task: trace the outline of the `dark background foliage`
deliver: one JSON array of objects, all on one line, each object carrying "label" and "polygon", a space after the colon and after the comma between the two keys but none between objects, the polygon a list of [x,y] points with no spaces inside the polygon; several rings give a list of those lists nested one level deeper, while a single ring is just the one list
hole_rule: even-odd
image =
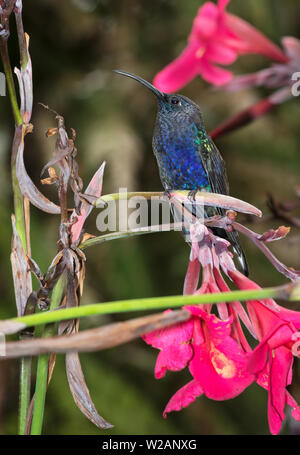
[{"label": "dark background foliage", "polygon": [[[122,186],[130,190],[160,190],[161,186],[151,146],[152,133],[156,106],[149,92],[133,82],[113,74],[111,69],[118,68],[136,73],[149,80],[184,48],[193,19],[202,1],[158,0],[26,0],[24,4],[24,26],[30,37],[30,49],[33,65],[34,90],[33,133],[26,138],[26,167],[37,184],[41,168],[49,159],[55,139],[45,137],[46,128],[55,126],[55,118],[39,106],[38,101],[47,104],[65,117],[67,125],[76,129],[80,173],[86,183],[103,160],[107,161],[104,183],[104,193],[115,192]],[[180,413],[172,413],[166,421],[162,417],[163,408],[170,397],[188,378],[188,372],[169,373],[166,378],[156,382],[153,375],[156,352],[139,340],[105,352],[80,355],[88,385],[99,412],[116,426],[111,434],[267,434],[267,394],[254,384],[238,398],[225,402],[216,402],[202,398]],[[295,98],[248,126],[216,141],[227,163],[231,194],[256,205],[267,214],[267,192],[284,201],[295,199],[294,188],[299,182],[300,127],[300,98]],[[111,300],[177,294],[181,293],[189,251],[178,233],[163,233],[127,240],[118,240],[88,251],[87,274],[82,304]],[[0,318],[16,315],[9,261],[11,231],[10,218],[12,203],[9,175],[9,159],[13,130],[13,122],[8,97],[1,97],[0,102],[0,253]],[[250,22],[279,45],[281,36],[290,35],[300,38],[300,4],[295,0],[253,0],[249,2],[232,1],[229,10]],[[99,434],[103,433],[84,418],[74,404],[67,384],[63,356],[59,356],[47,397],[44,430],[45,434]],[[247,90],[233,95],[214,90],[199,77],[182,90],[183,94],[193,99],[201,106],[206,124],[209,130],[267,94],[265,89]],[[0,433],[15,433],[17,427],[18,361],[0,362]],[[32,208],[33,257],[45,271],[56,250],[58,219]],[[263,286],[279,284],[285,281],[249,242],[243,241],[250,265],[251,277]],[[288,239],[271,245],[273,251],[288,265],[299,269],[299,230],[293,227]],[[263,69],[269,63],[265,58],[257,56],[244,56],[233,67],[237,74]],[[9,43],[13,66],[19,64],[14,25]],[[122,318],[101,317],[82,320],[81,328]],[[251,226],[261,232],[282,222],[273,220]],[[88,221],[87,231],[96,234],[96,210]],[[299,401],[300,393],[296,367],[293,392]],[[300,431],[288,420],[284,432]],[[42,188],[52,198],[52,190]]]}]

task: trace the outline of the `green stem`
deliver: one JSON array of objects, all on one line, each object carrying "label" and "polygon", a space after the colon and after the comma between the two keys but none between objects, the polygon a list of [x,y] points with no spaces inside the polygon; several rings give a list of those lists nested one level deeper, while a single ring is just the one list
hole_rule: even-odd
[{"label": "green stem", "polygon": [[22,18],[22,5],[19,10],[15,12],[15,16],[17,29],[19,45],[20,53],[20,62],[22,69],[26,69],[28,62],[28,54],[25,36]]},{"label": "green stem", "polygon": [[26,239],[26,235],[25,218],[24,209],[23,196],[20,189],[16,175],[16,168],[14,163],[12,166],[12,181],[13,191],[14,205],[14,209],[16,224],[16,228],[18,232],[24,251],[27,251]]},{"label": "green stem", "polygon": [[18,126],[22,124],[22,119],[18,104],[13,77],[13,73],[12,73],[9,55],[8,53],[7,38],[0,38],[0,48],[1,56],[5,73],[7,86],[8,88],[9,96],[16,125]]},{"label": "green stem", "polygon": [[[103,235],[89,239],[79,245],[79,249],[83,250],[89,247],[97,245],[108,241],[132,237],[140,235],[155,233],[160,232],[164,232],[164,225],[159,225],[155,226],[140,228],[135,230],[123,232],[115,232]],[[166,226],[169,231],[175,225],[171,224]]]},{"label": "green stem", "polygon": [[[27,416],[30,399],[31,373],[31,358],[21,358],[20,375],[20,385],[19,408],[19,415],[18,430],[19,434],[24,434],[25,430]],[[7,38],[2,38],[0,41],[0,51],[4,69],[9,96],[14,117],[16,128],[15,141],[17,138],[17,128],[22,125],[22,119],[18,104],[8,50],[7,42]],[[23,247],[26,252],[26,231],[24,215],[24,209],[23,196],[20,189],[16,175],[15,156],[13,156],[12,163],[12,182],[14,202],[14,209],[16,220],[16,227]],[[14,142],[14,148],[18,145]]]},{"label": "green stem", "polygon": [[20,384],[19,407],[19,417],[18,426],[19,424],[18,433],[20,435],[24,435],[26,426],[27,417],[28,409],[30,402],[31,371],[32,357],[21,357],[20,378]]},{"label": "green stem", "polygon": [[[126,192],[114,193],[102,196],[98,199],[94,203],[96,206],[113,201],[126,200],[130,199],[133,197],[140,197],[149,200],[153,197],[158,197],[163,198],[164,196],[164,192],[159,192],[155,191],[157,192]],[[188,195],[188,191],[181,191],[180,193]]]},{"label": "green stem", "polygon": [[90,305],[84,305],[79,307],[59,309],[60,310],[40,313],[11,319],[11,321],[19,322],[28,326],[35,326],[47,323],[79,318],[94,315],[118,313],[136,311],[147,311],[157,309],[161,309],[179,307],[186,305],[205,304],[210,304],[223,302],[252,300],[272,298],[283,298],[287,292],[287,286],[269,288],[254,290],[241,290],[222,293],[216,293],[200,295],[183,295],[149,298],[125,300],[105,303],[98,303]]},{"label": "green stem", "polygon": [[[31,435],[40,435],[42,431],[43,420],[47,387],[48,383],[48,370],[50,354],[45,354],[38,357],[37,372],[34,405],[31,427]],[[65,282],[64,277],[61,277],[55,286],[52,293],[50,306],[50,310],[53,310],[59,306],[64,290],[64,284]],[[50,324],[45,326],[42,337],[50,337],[54,335],[56,331],[56,327],[55,324]]]},{"label": "green stem", "polygon": [[40,435],[42,430],[45,402],[47,386],[48,369],[48,365],[50,354],[45,354],[38,357],[36,384],[36,389],[34,405],[34,409],[31,427],[31,435]]}]

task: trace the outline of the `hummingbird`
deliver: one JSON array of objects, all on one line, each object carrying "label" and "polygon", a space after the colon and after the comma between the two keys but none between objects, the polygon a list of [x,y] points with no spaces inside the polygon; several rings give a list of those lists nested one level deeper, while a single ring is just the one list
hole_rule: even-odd
[{"label": "hummingbird", "polygon": [[[161,181],[165,191],[180,190],[188,190],[189,192],[204,191],[228,195],[229,189],[225,163],[218,149],[207,132],[204,125],[200,108],[195,102],[180,94],[167,94],[160,91],[149,82],[134,74],[119,70],[113,70],[118,74],[132,78],[149,89],[156,97],[158,104],[158,108],[152,141],[152,146],[157,162]],[[216,235],[229,240],[239,260],[243,273],[248,277],[248,268],[246,258],[239,241],[238,233],[234,231],[230,232],[220,228],[211,228]],[[224,209],[213,207],[205,207],[205,217],[216,215],[225,215]]]}]

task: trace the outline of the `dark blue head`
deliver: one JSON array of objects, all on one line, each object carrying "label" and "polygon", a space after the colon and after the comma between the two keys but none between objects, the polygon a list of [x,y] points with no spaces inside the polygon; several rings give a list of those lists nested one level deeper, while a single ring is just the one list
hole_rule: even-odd
[{"label": "dark blue head", "polygon": [[123,71],[115,70],[116,73],[132,78],[140,83],[146,87],[156,96],[158,103],[158,119],[163,116],[167,121],[169,120],[176,123],[179,122],[186,121],[189,123],[191,121],[197,122],[197,123],[202,121],[201,112],[199,106],[195,103],[186,97],[178,94],[167,94],[160,91],[149,82],[136,75]]}]

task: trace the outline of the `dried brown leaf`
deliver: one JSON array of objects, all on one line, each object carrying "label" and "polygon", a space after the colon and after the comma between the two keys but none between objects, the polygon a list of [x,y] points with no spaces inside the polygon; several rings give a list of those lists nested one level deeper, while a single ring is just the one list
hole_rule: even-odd
[{"label": "dried brown leaf", "polygon": [[12,214],[12,225],[13,229],[12,246],[12,251],[10,256],[12,268],[13,277],[16,303],[18,316],[23,315],[25,308],[27,300],[32,291],[32,286],[31,275],[28,269],[27,258],[22,245],[19,235],[17,231],[15,220],[15,216]]},{"label": "dried brown leaf", "polygon": [[42,184],[46,184],[50,185],[58,182],[59,178],[57,175],[55,168],[54,168],[50,166],[48,169],[48,171],[49,177],[47,178],[42,179],[41,182]]},{"label": "dried brown leaf", "polygon": [[290,231],[290,227],[282,226],[281,226],[275,230],[271,229],[258,236],[258,240],[265,242],[270,242],[282,239],[286,237]]},{"label": "dried brown leaf", "polygon": [[23,196],[27,197],[32,204],[41,210],[53,214],[60,214],[60,207],[55,204],[48,199],[40,192],[31,179],[27,173],[24,162],[24,156],[23,158],[24,148],[24,137],[26,129],[26,125],[24,125],[18,129],[15,139],[18,141],[18,145],[16,161],[16,173],[21,191]]},{"label": "dried brown leaf", "polygon": [[83,243],[88,240],[96,237],[95,236],[95,235],[87,233],[84,233],[81,239],[81,243]]},{"label": "dried brown leaf", "polygon": [[17,76],[19,85],[20,103],[20,110],[22,118],[24,123],[28,123],[30,121],[32,110],[33,100],[32,77],[32,66],[29,51],[29,35],[25,32],[25,37],[27,49],[27,63],[25,68],[22,67],[20,71],[17,67],[14,71]]},{"label": "dried brown leaf", "polygon": [[[75,210],[72,214],[70,219],[76,220],[71,227],[72,243],[76,242],[79,238],[85,221],[94,207],[92,203],[90,202],[83,201],[80,207],[80,215],[76,215]],[[92,178],[84,193],[85,196],[90,199],[95,199],[100,197],[102,189],[103,176],[106,162],[103,162]]]},{"label": "dried brown leaf", "polygon": [[252,240],[252,241],[263,253],[276,269],[285,276],[290,279],[293,280],[299,279],[300,275],[300,271],[295,270],[292,268],[287,266],[277,259],[276,257],[260,239],[258,234],[249,229],[237,222],[232,223],[234,229],[245,235]]},{"label": "dried brown leaf", "polygon": [[26,324],[20,322],[9,320],[0,320],[0,332],[3,334],[7,335],[16,333],[21,331],[26,328]]},{"label": "dried brown leaf", "polygon": [[[122,322],[115,323],[71,334],[45,338],[40,338],[9,342],[6,343],[6,357],[17,358],[15,357],[38,355],[50,352],[54,353],[73,352],[88,352],[102,350],[120,345],[130,341],[140,336],[145,333],[190,319],[190,313],[183,310],[176,310],[169,313],[163,313],[155,314]],[[0,332],[5,323],[10,321],[0,321]],[[12,331],[4,333],[15,333],[17,330]],[[25,328],[23,323],[21,329]]]},{"label": "dried brown leaf", "polygon": [[78,407],[83,414],[93,423],[98,427],[102,429],[108,429],[113,428],[113,425],[111,424],[99,415],[92,400],[87,386],[85,380],[81,366],[79,356],[77,352],[71,352],[66,354],[66,368],[67,376],[71,392],[75,402]]}]

